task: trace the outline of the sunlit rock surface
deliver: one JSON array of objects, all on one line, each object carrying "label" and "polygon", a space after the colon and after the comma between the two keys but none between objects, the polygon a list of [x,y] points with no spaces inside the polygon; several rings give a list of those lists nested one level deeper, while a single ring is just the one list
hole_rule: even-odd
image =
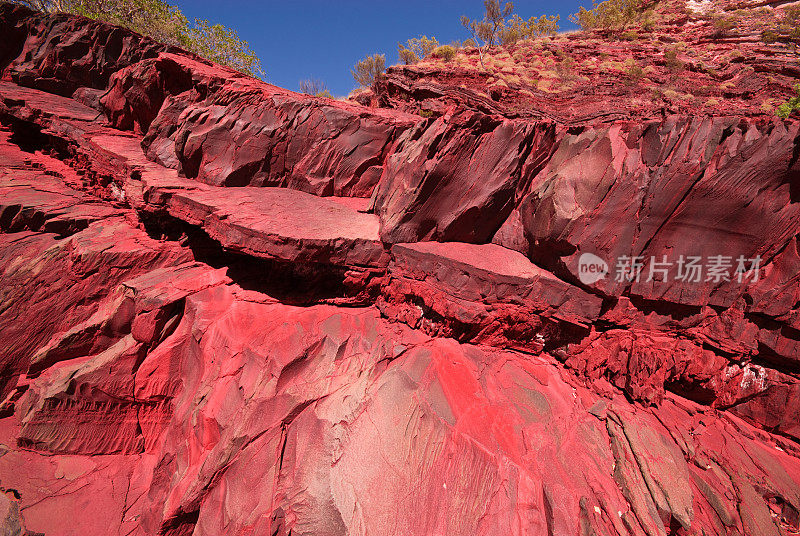
[{"label": "sunlit rock surface", "polygon": [[[486,96],[468,68],[422,65],[394,70],[358,102],[315,98],[270,86],[111,26],[65,15],[45,16],[1,4],[0,88],[0,524],[3,534],[90,535],[681,535],[789,535],[800,529],[800,298],[798,121],[780,121],[752,106],[745,91],[731,91],[743,108],[646,110],[622,106],[623,99],[598,89],[582,113],[542,91],[527,101],[512,90]],[[760,259],[758,269],[694,281],[653,262],[691,256]],[[776,50],[747,58],[774,74],[777,86],[797,67]],[[642,257],[641,278],[617,278],[617,259]],[[607,263],[606,276],[589,280],[580,266],[588,253]],[[705,44],[704,25],[691,23],[685,35]],[[646,45],[619,44],[635,55]],[[584,45],[569,36],[568,50]]]}]

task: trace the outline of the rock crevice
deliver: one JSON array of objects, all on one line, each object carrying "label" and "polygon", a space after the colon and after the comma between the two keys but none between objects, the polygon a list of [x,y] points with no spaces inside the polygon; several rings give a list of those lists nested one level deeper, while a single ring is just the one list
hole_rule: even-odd
[{"label": "rock crevice", "polygon": [[[0,55],[0,342],[0,527],[49,534],[68,528],[82,534],[420,534],[789,535],[800,531],[800,340],[797,163],[799,124],[755,117],[667,115],[661,119],[569,122],[544,112],[531,117],[510,114],[503,99],[482,101],[476,92],[399,80],[395,70],[382,82],[390,100],[405,91],[420,102],[448,100],[430,119],[399,110],[299,95],[228,71],[121,29],[77,17],[40,15],[2,4],[0,24],[9,34]],[[761,259],[758,278],[676,282],[672,266],[654,280],[615,280],[616,257],[643,257],[646,275],[654,259],[720,255]],[[589,282],[581,271],[582,255],[606,261],[609,274]],[[62,61],[66,53],[81,58],[72,71]]]}]

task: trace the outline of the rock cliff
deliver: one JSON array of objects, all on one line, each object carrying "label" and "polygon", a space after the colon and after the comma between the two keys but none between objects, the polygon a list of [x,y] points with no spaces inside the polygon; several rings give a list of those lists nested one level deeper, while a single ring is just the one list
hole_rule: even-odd
[{"label": "rock cliff", "polygon": [[[488,70],[476,70],[477,52],[468,50],[457,62],[394,67],[372,88],[349,101],[311,97],[278,88],[113,26],[66,15],[43,15],[0,3],[0,368],[0,525],[6,534],[237,535],[788,535],[800,531],[800,121],[776,119],[761,99],[786,97],[799,70],[796,52],[756,40],[759,8],[781,12],[783,1],[746,5],[740,34],[719,37],[703,16],[665,1],[658,33],[650,40],[619,42],[588,33],[569,34],[490,55]],[[628,83],[605,67],[571,63],[578,72],[526,86],[523,79],[545,48],[575,57],[654,58],[646,79]],[[635,100],[670,69],[659,55],[679,37],[686,40],[684,88],[706,82],[719,107],[665,99]],[[507,52],[521,71],[505,72],[498,63]],[[724,60],[737,46],[748,53]]]}]

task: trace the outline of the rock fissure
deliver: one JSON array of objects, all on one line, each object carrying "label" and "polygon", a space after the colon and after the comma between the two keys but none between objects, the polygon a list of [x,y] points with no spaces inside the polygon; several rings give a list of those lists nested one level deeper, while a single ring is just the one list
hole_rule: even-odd
[{"label": "rock fissure", "polygon": [[[315,98],[270,86],[112,26],[66,15],[39,15],[2,4],[0,26],[10,40],[0,47],[0,119],[0,340],[0,486],[16,490],[29,531],[57,531],[58,512],[87,510],[73,521],[83,534],[649,534],[789,534],[796,530],[800,498],[798,357],[800,350],[796,187],[799,123],[767,119],[745,101],[741,112],[691,114],[682,106],[634,111],[618,99],[630,92],[603,79],[574,93],[588,103],[580,108],[569,95],[521,94],[522,83],[483,89],[487,77],[423,65],[394,68],[357,102]],[[579,257],[588,251],[602,256],[612,269],[618,254],[763,256],[761,277],[738,287],[731,282],[615,282],[613,276],[582,284]],[[761,94],[731,65],[713,80],[735,80],[752,94]],[[774,66],[762,50],[752,62],[777,78],[792,70]],[[577,37],[564,37],[560,45],[572,55],[583,49]],[[709,71],[698,63],[685,75],[695,81]],[[476,85],[455,89],[453,75]]]}]

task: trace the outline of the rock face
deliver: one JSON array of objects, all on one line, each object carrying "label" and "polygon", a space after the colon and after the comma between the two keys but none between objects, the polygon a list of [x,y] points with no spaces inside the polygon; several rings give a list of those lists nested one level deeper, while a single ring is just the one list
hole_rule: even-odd
[{"label": "rock face", "polygon": [[470,112],[460,112],[446,115],[407,133],[388,162],[376,194],[376,212],[381,216],[382,235],[387,242],[406,242],[423,240],[462,241],[477,243],[489,242],[513,208],[516,191],[527,178],[537,172],[551,150],[554,136],[554,126],[518,121],[510,121]]},{"label": "rock face", "polygon": [[533,264],[522,254],[493,244],[477,245],[457,243],[421,242],[412,244],[398,244],[393,247],[389,278],[378,305],[386,316],[400,319],[414,326],[435,334],[494,345],[520,344],[540,352],[548,339],[551,346],[570,339],[581,332],[587,332],[591,321],[599,316],[602,303],[601,299],[561,280]]},{"label": "rock face", "polygon": [[161,535],[626,535],[790,535],[800,531],[800,211],[800,124],[752,112],[629,116],[555,117],[544,104],[529,114],[510,113],[509,101],[458,85],[454,66],[413,79],[426,65],[393,71],[371,91],[379,107],[300,95],[251,79],[114,27],[66,15],[45,16],[2,4],[0,26],[8,37],[0,46],[0,503],[2,534]]},{"label": "rock face", "polygon": [[23,7],[5,3],[0,8],[0,29],[5,37],[0,45],[0,67],[5,68],[5,76],[23,85],[45,90],[69,97],[77,88],[105,89],[112,74],[122,68],[154,56],[170,48],[139,35],[111,25],[82,18],[60,14],[47,16],[36,14]]},{"label": "rock face", "polygon": [[361,107],[328,99],[303,96],[255,81],[240,74],[182,56],[166,53],[153,60],[144,61],[117,72],[112,79],[108,93],[100,101],[114,126],[148,132],[142,144],[148,157],[167,166],[179,169],[186,177],[217,186],[280,186],[303,190],[318,195],[370,196],[381,174],[382,166],[400,134],[421,119],[417,116],[389,111],[366,113]]},{"label": "rock face", "polygon": [[600,122],[654,120],[669,115],[716,115],[754,118],[772,115],[773,107],[795,93],[793,87],[800,74],[800,70],[790,38],[785,46],[771,41],[770,32],[777,38],[776,28],[796,24],[787,16],[794,3],[777,0],[660,0],[642,0],[645,17],[632,23],[626,32],[597,29],[578,32],[565,32],[539,39],[526,39],[487,51],[481,56],[476,48],[461,49],[450,62],[431,55],[414,64],[391,66],[374,87],[357,95],[359,101],[395,109],[439,116],[452,106],[510,119],[551,120],[570,125]]}]

